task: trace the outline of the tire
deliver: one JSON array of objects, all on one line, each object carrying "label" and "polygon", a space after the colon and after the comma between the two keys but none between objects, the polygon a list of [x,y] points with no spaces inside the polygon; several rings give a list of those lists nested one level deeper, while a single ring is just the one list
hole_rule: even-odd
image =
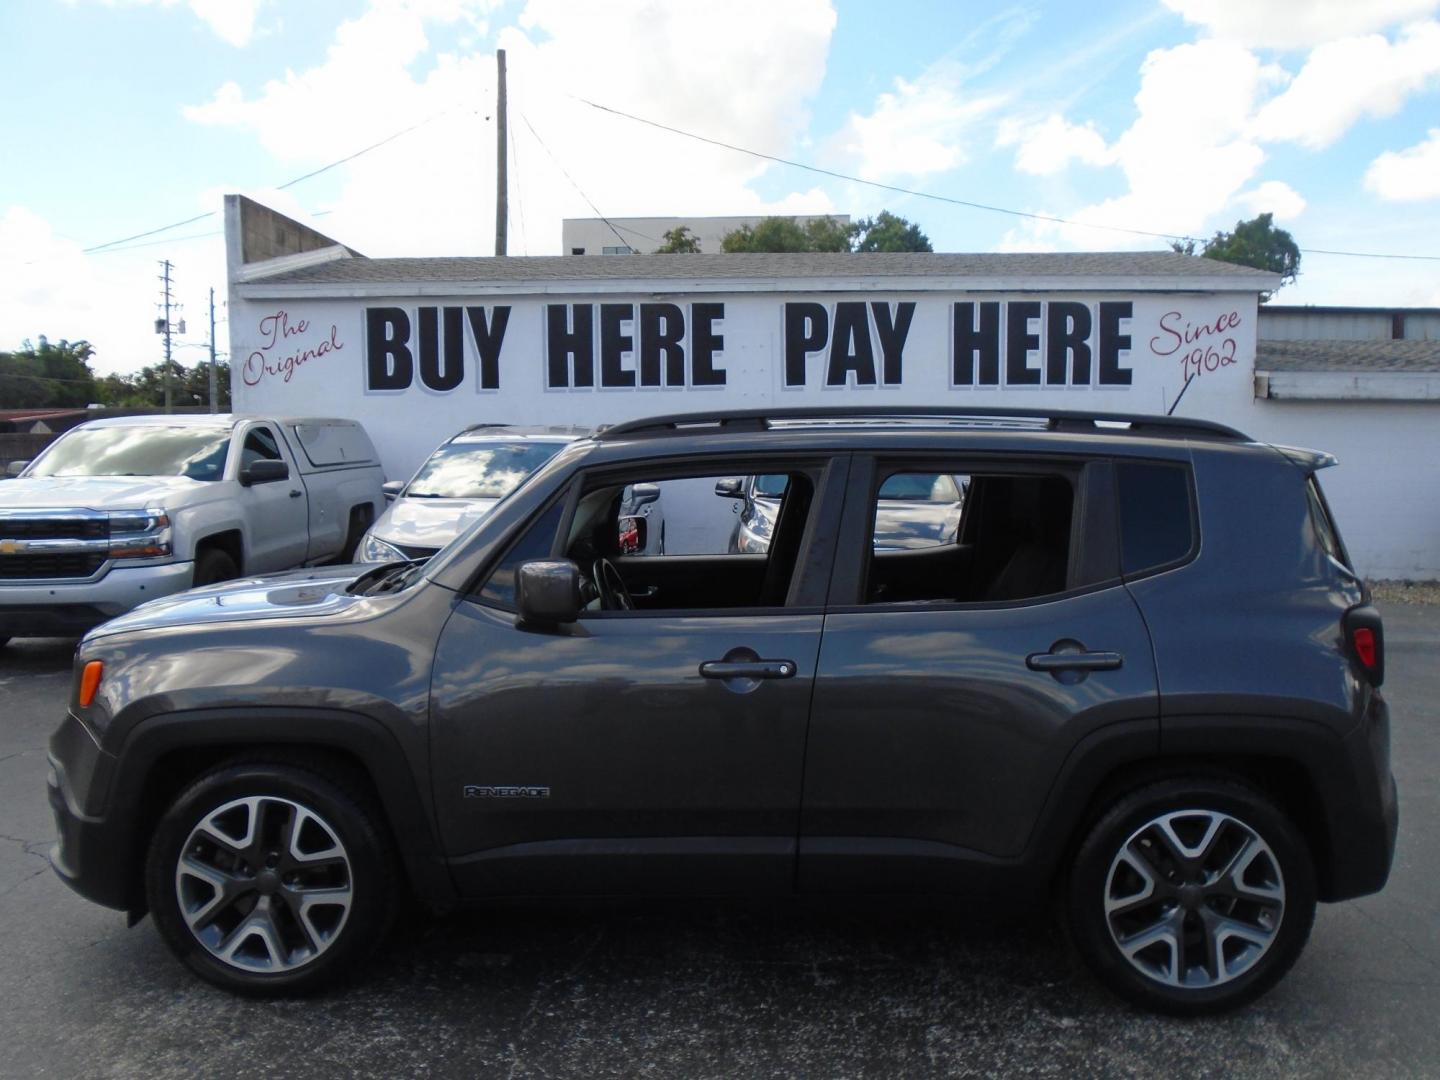
[{"label": "tire", "polygon": [[396,914],[398,874],[393,847],[378,811],[367,795],[342,777],[294,765],[255,761],[224,765],[196,780],[173,801],[153,832],[144,869],[147,899],[161,937],[175,956],[201,978],[233,993],[256,997],[292,996],[319,991],[372,953],[385,937]]},{"label": "tire", "polygon": [[195,562],[192,580],[192,588],[219,583],[236,578],[239,574],[239,570],[231,556],[221,548],[205,548],[198,553]]},{"label": "tire", "polygon": [[1121,798],[1094,825],[1076,853],[1063,898],[1070,937],[1095,975],[1112,991],[1141,1007],[1177,1015],[1211,1014],[1238,1008],[1270,990],[1294,964],[1308,939],[1316,907],[1315,873],[1309,848],[1293,822],[1267,798],[1235,781],[1195,776],[1152,783]]}]

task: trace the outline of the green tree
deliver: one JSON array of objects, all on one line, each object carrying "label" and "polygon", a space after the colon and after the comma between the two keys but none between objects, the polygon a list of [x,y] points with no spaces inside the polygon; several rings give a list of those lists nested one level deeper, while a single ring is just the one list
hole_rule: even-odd
[{"label": "green tree", "polygon": [[1281,286],[1294,281],[1299,273],[1300,251],[1290,232],[1273,226],[1273,214],[1266,212],[1248,221],[1239,221],[1232,232],[1219,231],[1205,244],[1201,254],[1205,257],[1273,272],[1281,276]]},{"label": "green tree", "polygon": [[83,407],[96,399],[95,379],[88,363],[95,351],[87,341],[51,343],[43,334],[36,345],[27,340],[18,351],[0,353],[0,408]]},{"label": "green tree", "polygon": [[[97,382],[97,400],[103,404],[115,407],[163,408],[165,402],[164,387],[164,362],[127,374],[106,376]],[[209,404],[208,360],[189,368],[171,360],[171,403],[176,406],[203,406]],[[231,408],[229,365],[222,361],[216,364],[217,410],[226,412]]]},{"label": "green tree", "polygon": [[681,225],[663,233],[664,244],[656,249],[656,253],[670,253],[693,254],[702,253],[699,239],[692,234],[687,226]]},{"label": "green tree", "polygon": [[915,224],[886,210],[882,210],[876,217],[863,219],[856,223],[857,240],[853,249],[859,252],[932,252],[933,248],[927,235]]},{"label": "green tree", "polygon": [[802,225],[791,217],[770,217],[761,220],[756,226],[743,225],[740,229],[729,232],[722,239],[722,250],[727,253],[760,252],[829,252],[850,251],[856,227],[844,223],[833,217],[816,218]]}]

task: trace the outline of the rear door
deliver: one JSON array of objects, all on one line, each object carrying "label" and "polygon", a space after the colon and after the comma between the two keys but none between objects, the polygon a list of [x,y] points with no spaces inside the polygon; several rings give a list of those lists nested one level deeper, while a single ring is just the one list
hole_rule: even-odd
[{"label": "rear door", "polygon": [[[1158,738],[1156,684],[1150,641],[1139,612],[1119,579],[1109,463],[949,458],[856,460],[822,640],[808,745],[799,868],[802,890],[968,891],[994,863],[1021,857],[1055,780],[1071,750],[1103,729],[1152,742]],[[889,553],[874,549],[878,492],[912,477],[939,473],[969,485],[958,536],[930,547]]]}]

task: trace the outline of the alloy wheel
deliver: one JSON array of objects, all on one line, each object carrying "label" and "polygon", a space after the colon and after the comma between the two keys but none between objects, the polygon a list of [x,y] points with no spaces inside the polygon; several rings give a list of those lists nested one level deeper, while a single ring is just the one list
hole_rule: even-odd
[{"label": "alloy wheel", "polygon": [[336,942],[349,916],[353,895],[353,876],[350,858],[336,832],[318,813],[294,801],[276,796],[254,796],[232,800],[206,814],[191,830],[175,867],[175,888],[181,914],[193,937],[217,960],[248,973],[290,972],[314,961]]},{"label": "alloy wheel", "polygon": [[1105,881],[1104,912],[1111,939],[1131,966],[1148,978],[1171,987],[1203,989],[1230,982],[1253,968],[1274,944],[1285,913],[1286,890],[1278,859],[1263,838],[1243,821],[1222,812],[1196,809],[1167,813],[1147,821],[1122,844],[1111,862]]}]

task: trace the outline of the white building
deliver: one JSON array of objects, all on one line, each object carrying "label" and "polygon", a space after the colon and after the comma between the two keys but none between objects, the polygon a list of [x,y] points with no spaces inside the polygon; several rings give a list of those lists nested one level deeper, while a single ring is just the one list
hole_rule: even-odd
[{"label": "white building", "polygon": [[[683,225],[698,240],[702,254],[721,254],[723,236],[748,225],[754,228],[765,216],[717,216],[713,217],[652,217],[563,219],[562,228],[562,251],[568,255],[600,255],[653,253],[665,243],[664,234]],[[828,217],[842,224],[850,224],[849,215],[785,215],[801,226]]]},{"label": "white building", "polygon": [[1277,287],[1274,274],[1169,252],[1074,254],[838,254],[492,258],[370,259],[248,200],[232,195],[226,206],[233,395],[237,411],[352,416],[367,425],[392,478],[405,478],[440,441],[472,422],[599,425],[647,415],[810,404],[991,406],[1183,415],[1219,420],[1263,440],[1325,448],[1342,460],[1323,479],[1359,571],[1375,577],[1440,578],[1440,510],[1433,463],[1440,448],[1436,408],[1440,353],[1433,341],[1274,340],[1263,328],[1289,318],[1258,310],[1258,293]]}]

